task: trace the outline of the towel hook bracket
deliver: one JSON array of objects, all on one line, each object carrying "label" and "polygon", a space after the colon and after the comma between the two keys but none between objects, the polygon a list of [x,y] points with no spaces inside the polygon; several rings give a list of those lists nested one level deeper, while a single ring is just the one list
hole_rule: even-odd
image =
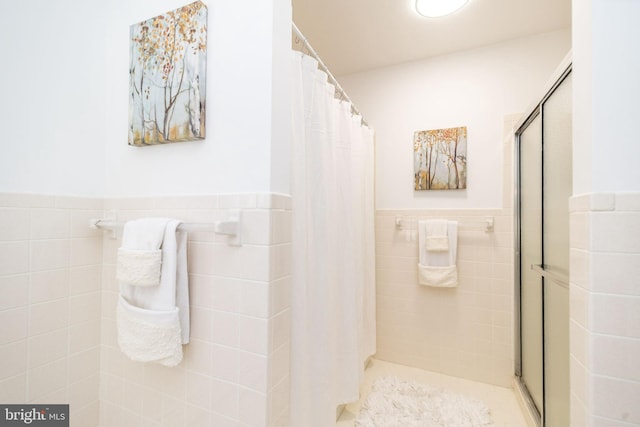
[{"label": "towel hook bracket", "polygon": [[228,244],[231,246],[241,246],[241,212],[242,211],[238,210],[231,211],[227,220],[219,221],[214,222],[214,232],[218,234],[227,235],[228,237]]},{"label": "towel hook bracket", "polygon": [[492,232],[494,229],[494,218],[493,216],[489,216],[484,218],[485,226],[485,232]]},{"label": "towel hook bracket", "polygon": [[397,230],[403,230],[404,225],[404,221],[402,216],[396,216],[395,219],[395,226]]},{"label": "towel hook bracket", "polygon": [[112,226],[104,227],[104,223],[108,224],[107,225],[116,223],[116,211],[112,210],[108,210],[104,212],[104,218],[91,218],[89,221],[89,227],[93,229],[100,230],[109,230],[109,237],[112,239],[117,239],[118,235],[118,227]]}]

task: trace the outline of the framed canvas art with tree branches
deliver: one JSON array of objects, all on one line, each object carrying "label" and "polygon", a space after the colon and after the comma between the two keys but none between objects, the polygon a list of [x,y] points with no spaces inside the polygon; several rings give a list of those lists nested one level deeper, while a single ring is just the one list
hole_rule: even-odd
[{"label": "framed canvas art with tree branches", "polygon": [[467,189],[467,127],[461,127],[430,130],[418,131],[414,132],[414,190],[422,190]]},{"label": "framed canvas art with tree branches", "polygon": [[130,26],[129,113],[129,145],[140,146],[204,139],[206,128],[205,124],[206,94],[207,7],[200,0],[169,12]]}]

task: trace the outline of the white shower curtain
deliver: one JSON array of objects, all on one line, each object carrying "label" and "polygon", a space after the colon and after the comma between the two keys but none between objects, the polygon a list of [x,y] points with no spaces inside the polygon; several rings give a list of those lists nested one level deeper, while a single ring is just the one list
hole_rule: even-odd
[{"label": "white shower curtain", "polygon": [[375,353],[375,290],[373,168],[373,131],[361,125],[361,116],[351,116],[350,104],[334,99],[335,88],[327,82],[327,74],[317,69],[317,60],[298,52],[293,52],[293,89],[292,218],[293,222],[291,368],[291,426],[318,427],[336,426],[336,406],[359,399],[359,385],[366,359]]}]

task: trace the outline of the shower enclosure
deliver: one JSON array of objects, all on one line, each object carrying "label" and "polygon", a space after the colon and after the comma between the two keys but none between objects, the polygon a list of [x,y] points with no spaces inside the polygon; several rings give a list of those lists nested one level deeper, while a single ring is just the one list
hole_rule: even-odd
[{"label": "shower enclosure", "polygon": [[540,426],[555,427],[569,426],[569,198],[572,193],[572,119],[571,67],[569,64],[560,74],[558,79],[516,132],[517,179],[516,190],[517,221],[516,244],[516,304],[518,340],[516,360],[516,379],[534,418]]}]

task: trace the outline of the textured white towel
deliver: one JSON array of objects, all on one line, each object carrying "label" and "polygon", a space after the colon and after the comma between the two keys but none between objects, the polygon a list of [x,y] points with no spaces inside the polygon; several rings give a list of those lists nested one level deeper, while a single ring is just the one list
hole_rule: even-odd
[{"label": "textured white towel", "polygon": [[156,250],[140,250],[128,249],[122,247],[118,249],[117,258],[117,269],[116,278],[119,282],[123,282],[133,286],[156,286],[160,284],[160,280],[162,259],[162,252],[160,249]]},{"label": "textured white towel", "polygon": [[126,283],[132,286],[158,286],[160,282],[162,255],[161,247],[163,242],[168,218],[144,218],[127,222],[124,227],[121,247],[118,249],[116,279],[122,283]]},{"label": "textured white towel", "polygon": [[457,248],[457,221],[447,221],[447,232],[449,243],[449,249],[446,251],[430,251],[426,249],[427,235],[427,221],[418,221],[419,248],[419,262],[418,266],[419,274],[419,283],[423,285],[437,287],[454,287],[458,285],[456,264]]},{"label": "textured white towel", "polygon": [[458,283],[457,273],[457,269],[455,265],[446,267],[426,266],[418,265],[419,273],[419,283],[423,285],[438,287],[456,287]]},{"label": "textured white towel", "polygon": [[[181,344],[189,343],[189,303],[187,261],[187,232],[176,232],[180,221],[172,219],[166,219],[166,225],[162,242],[162,256],[161,277],[159,286],[148,287],[132,286],[127,283],[119,282],[120,292],[123,300],[133,307],[148,311],[161,313],[174,312],[178,322],[178,330]],[[126,336],[129,332],[121,330],[131,326],[131,322],[122,322],[118,321],[118,333]],[[159,342],[155,344],[160,347],[168,346],[174,348],[167,343]],[[169,339],[169,335],[165,335],[163,339]],[[149,352],[155,351],[150,347]]]},{"label": "textured white towel", "polygon": [[170,310],[148,310],[133,306],[120,295],[117,308],[118,344],[123,353],[128,356],[131,360],[143,362],[156,362],[169,367],[178,365],[181,361],[183,356],[179,312],[177,308]]},{"label": "textured white towel", "polygon": [[426,234],[425,247],[427,251],[449,251],[448,225],[448,221],[441,219],[425,220]]}]

